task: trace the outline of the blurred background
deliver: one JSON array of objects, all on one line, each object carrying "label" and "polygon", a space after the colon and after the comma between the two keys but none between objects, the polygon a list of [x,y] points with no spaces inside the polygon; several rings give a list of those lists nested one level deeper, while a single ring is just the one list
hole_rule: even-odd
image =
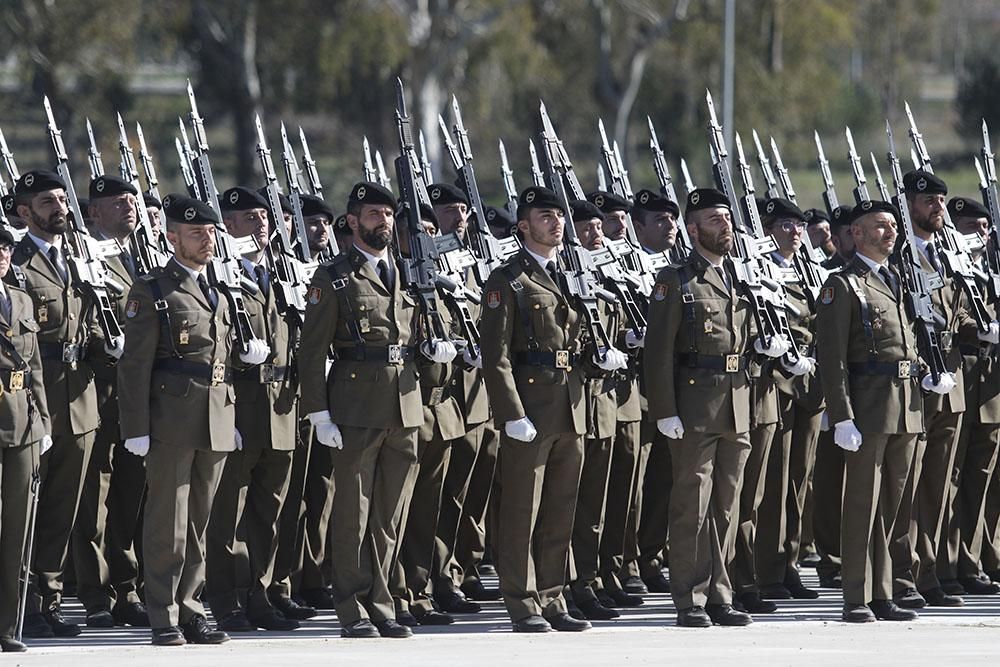
[{"label": "blurred background", "polygon": [[[497,139],[505,142],[519,189],[529,185],[527,141],[538,132],[538,102],[543,99],[586,189],[594,189],[599,156],[598,117],[622,146],[634,189],[656,186],[648,144],[647,115],[652,118],[677,183],[681,156],[688,160],[696,185],[710,184],[705,91],[711,89],[722,117],[726,0],[157,0],[0,0],[0,125],[21,170],[53,164],[41,99],[48,94],[61,124],[78,188],[88,181],[85,118],[90,118],[109,172],[118,162],[115,111],[121,111],[135,148],[135,123],[140,121],[157,166],[163,193],[182,189],[174,143],[178,117],[190,111],[184,86],[191,79],[206,126],[219,190],[234,184],[263,184],[255,150],[253,114],[262,115],[280,175],[279,121],[306,132],[328,197],[339,210],[353,182],[361,179],[363,135],[385,156],[389,169],[398,149],[394,119],[394,79],[400,75],[407,86],[411,113],[426,135],[436,179],[454,180],[450,164],[442,155],[437,113],[451,122],[450,95],[459,99],[474,151],[480,188],[489,204],[502,200]],[[981,145],[980,122],[985,117],[997,138],[1000,126],[1000,2],[990,0],[734,0],[734,126],[753,155],[750,128],[778,142],[803,206],[821,206],[813,129],[822,136],[841,200],[849,200],[852,186],[843,129],[849,124],[869,171],[868,150],[885,163],[884,119],[892,121],[904,169],[910,168],[903,102],[909,101],[936,167],[957,194],[978,193],[972,158]]]}]

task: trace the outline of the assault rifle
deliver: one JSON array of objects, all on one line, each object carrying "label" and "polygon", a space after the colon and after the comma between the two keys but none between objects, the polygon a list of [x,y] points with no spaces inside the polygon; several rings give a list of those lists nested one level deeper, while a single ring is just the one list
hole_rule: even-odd
[{"label": "assault rifle", "polygon": [[980,173],[984,202],[990,214],[990,224],[988,240],[985,246],[986,267],[988,272],[987,282],[989,295],[994,306],[1000,305],[1000,236],[998,236],[998,226],[1000,226],[1000,192],[998,192],[997,177],[994,156],[991,148],[988,128],[984,119],[982,126],[983,145],[981,151],[983,167],[977,167]]},{"label": "assault rifle", "polygon": [[650,148],[652,153],[654,170],[660,185],[660,192],[678,205],[678,212],[676,220],[677,228],[677,240],[674,247],[671,251],[672,259],[676,262],[686,258],[693,248],[680,208],[680,202],[677,197],[665,155],[660,145],[651,118],[647,117],[647,121],[650,134]]},{"label": "assault rifle", "polygon": [[363,136],[363,179],[368,182],[377,182],[378,177],[376,173],[371,153],[370,146],[367,136]]},{"label": "assault rifle", "polygon": [[538,160],[538,157],[535,145],[533,141],[529,139],[529,152],[531,163],[531,173],[533,185],[537,187],[544,187],[547,185]]},{"label": "assault rifle", "polygon": [[857,205],[867,201],[871,201],[861,159],[856,149],[851,130],[848,126],[845,130],[845,134],[849,150],[848,155],[852,170],[855,182],[855,186],[853,194]]},{"label": "assault rifle", "polygon": [[[282,159],[292,212],[292,231],[295,237],[287,239],[292,243],[290,249],[297,260],[305,265],[313,263],[302,211],[302,191],[299,178],[301,171],[292,146],[288,138],[285,126],[282,121],[280,128],[282,143]],[[303,267],[304,275],[306,282],[310,279],[315,266],[310,267]],[[288,237],[287,231],[282,224],[282,229]],[[279,241],[283,246],[285,241]]]},{"label": "assault rifle", "polygon": [[313,158],[305,135],[303,129],[299,126],[299,137],[303,152],[303,157],[310,194],[323,199],[323,186],[320,179],[315,160]]},{"label": "assault rifle", "polygon": [[86,128],[89,142],[88,157],[88,162],[90,169],[91,181],[105,174],[102,158],[101,154],[98,149],[90,120],[86,118]]},{"label": "assault rifle", "polygon": [[681,157],[680,164],[685,194],[688,195],[697,188],[692,179],[685,159]]},{"label": "assault rifle", "polygon": [[506,201],[504,207],[508,213],[516,222],[518,201],[518,192],[514,180],[513,173],[509,165],[504,143],[499,139],[499,150],[501,161],[501,171],[506,197]]},{"label": "assault rifle", "polygon": [[834,210],[839,206],[839,201],[836,194],[833,180],[828,161],[825,154],[818,132],[814,132],[814,138],[817,149],[817,161],[819,166],[824,187],[822,196],[828,216],[832,219]]},{"label": "assault rifle", "polygon": [[117,113],[117,120],[119,131],[119,147],[121,172],[125,181],[129,181],[139,194],[136,199],[137,224],[129,239],[136,266],[138,273],[143,275],[166,264],[167,258],[161,252],[156,242],[148,212],[142,197],[138,171],[133,152],[128,140],[121,114]]}]

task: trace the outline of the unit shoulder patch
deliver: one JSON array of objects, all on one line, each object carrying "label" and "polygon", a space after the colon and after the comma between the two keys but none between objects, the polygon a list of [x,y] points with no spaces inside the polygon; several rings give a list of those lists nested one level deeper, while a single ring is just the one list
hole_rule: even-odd
[{"label": "unit shoulder patch", "polygon": [[835,291],[834,287],[830,286],[822,288],[820,295],[820,302],[825,305],[829,305],[834,301]]}]

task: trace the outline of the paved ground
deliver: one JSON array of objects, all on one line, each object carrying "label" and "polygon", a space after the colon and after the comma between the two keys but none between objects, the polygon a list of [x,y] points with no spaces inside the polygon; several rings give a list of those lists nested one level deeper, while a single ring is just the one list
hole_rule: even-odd
[{"label": "paved ground", "polygon": [[[581,634],[553,633],[539,636],[513,635],[500,603],[486,603],[483,613],[464,616],[454,626],[419,628],[411,640],[341,640],[333,612],[323,614],[290,633],[245,633],[222,646],[166,648],[150,647],[148,630],[125,628],[104,630],[88,629],[78,638],[67,640],[31,640],[29,653],[0,657],[0,664],[88,667],[92,665],[176,665],[180,660],[189,665],[283,665],[378,664],[463,666],[504,664],[510,667],[545,665],[691,664],[695,660],[711,664],[738,658],[741,664],[808,665],[836,664],[844,667],[877,664],[937,665],[1000,664],[1000,596],[967,597],[963,609],[924,609],[918,621],[910,623],[881,622],[854,627],[839,621],[841,599],[838,591],[823,590],[819,600],[781,602],[778,614],[756,616],[750,628],[681,629],[674,626],[674,609],[667,595],[648,595],[645,606],[624,611],[620,620],[595,623],[595,629]],[[65,607],[72,621],[83,621],[82,607],[71,599]],[[803,571],[807,586],[816,582],[812,570]]]}]

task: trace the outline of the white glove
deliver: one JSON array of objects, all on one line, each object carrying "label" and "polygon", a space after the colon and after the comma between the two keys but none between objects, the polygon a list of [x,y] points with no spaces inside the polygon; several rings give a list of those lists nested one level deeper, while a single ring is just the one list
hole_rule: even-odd
[{"label": "white glove", "polygon": [[537,431],[528,417],[524,417],[520,419],[506,422],[505,427],[505,431],[508,436],[516,440],[524,442],[531,442],[537,435]]},{"label": "white glove", "polygon": [[40,456],[46,453],[53,445],[53,441],[51,435],[45,434],[40,441]]},{"label": "white glove", "polygon": [[236,451],[242,451],[243,447],[243,439],[241,434],[237,428],[235,431],[235,437],[234,439],[235,443]]},{"label": "white glove", "polygon": [[929,374],[924,376],[921,381],[921,387],[926,391],[944,395],[950,393],[953,388],[957,385],[953,374],[949,373],[942,373],[938,382],[934,383],[933,376]]},{"label": "white glove", "polygon": [[250,365],[258,365],[264,363],[270,354],[270,347],[262,340],[254,338],[248,341],[247,350],[239,354],[239,359],[243,362]]},{"label": "white glove", "polygon": [[595,356],[594,360],[598,367],[606,371],[612,371],[627,368],[628,362],[628,356],[623,352],[611,346],[605,352],[604,360],[602,361],[599,356]]},{"label": "white glove", "polygon": [[136,456],[143,457],[148,453],[150,446],[150,437],[148,436],[143,436],[126,439],[124,445],[125,449]]},{"label": "white glove", "polygon": [[[468,345],[463,350],[462,357],[466,364],[473,367],[481,370],[483,366],[482,358],[479,346],[473,345]],[[475,352],[475,356],[471,356],[473,351]]]},{"label": "white glove", "polygon": [[683,438],[684,432],[684,428],[680,418],[675,416],[657,420],[656,425],[660,433],[669,438],[674,439],[679,439]]},{"label": "white glove", "polygon": [[809,374],[814,368],[816,363],[814,358],[805,356],[799,356],[797,360],[791,365],[787,364],[784,360],[781,362],[783,367],[794,376],[803,376]]},{"label": "white glove", "polygon": [[859,450],[862,443],[862,435],[855,425],[853,420],[846,420],[835,424],[834,441],[838,446],[846,451],[855,452]]},{"label": "white glove", "polygon": [[641,332],[641,334],[637,334],[634,330],[630,329],[625,333],[625,341],[626,345],[629,349],[640,348],[644,348],[645,340],[644,336],[645,332]]},{"label": "white glove", "polygon": [[757,353],[773,358],[779,358],[786,354],[790,349],[790,343],[782,336],[772,336],[769,341],[768,345],[765,347],[762,343],[759,337],[754,341],[754,348]]},{"label": "white glove", "polygon": [[342,435],[337,425],[332,423],[331,416],[328,411],[310,413],[308,417],[315,429],[317,441],[321,444],[336,449],[343,449],[343,444]]},{"label": "white glove", "polygon": [[104,343],[104,349],[107,354],[117,360],[118,360],[122,357],[124,350],[124,342],[125,344],[124,335],[114,337]]},{"label": "white glove", "polygon": [[[420,347],[421,353],[430,360],[436,363],[450,363],[457,355],[457,349],[451,341],[436,338],[431,341],[424,341]],[[433,342],[433,352],[431,349]]]},{"label": "white glove", "polygon": [[996,344],[1000,343],[1000,323],[993,321],[988,325],[988,329],[987,333],[979,332],[978,337],[980,341],[992,344]]},{"label": "white glove", "polygon": [[829,417],[828,413],[824,410],[821,415],[820,424],[820,431],[824,432],[829,431],[830,427],[829,421]]}]

